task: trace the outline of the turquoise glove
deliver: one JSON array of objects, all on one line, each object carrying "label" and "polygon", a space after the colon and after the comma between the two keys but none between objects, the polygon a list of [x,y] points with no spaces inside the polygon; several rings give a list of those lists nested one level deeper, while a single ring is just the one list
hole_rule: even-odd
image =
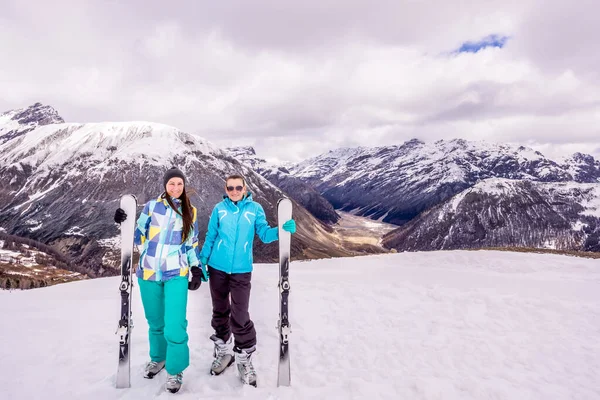
[{"label": "turquoise glove", "polygon": [[295,219],[291,219],[287,221],[282,225],[283,230],[290,232],[292,234],[294,234],[296,231],[296,224],[294,220]]},{"label": "turquoise glove", "polygon": [[202,280],[203,282],[207,282],[209,278],[210,274],[209,274],[207,262],[208,262],[207,258],[204,258],[204,257],[200,259],[200,266],[199,266],[203,273]]}]

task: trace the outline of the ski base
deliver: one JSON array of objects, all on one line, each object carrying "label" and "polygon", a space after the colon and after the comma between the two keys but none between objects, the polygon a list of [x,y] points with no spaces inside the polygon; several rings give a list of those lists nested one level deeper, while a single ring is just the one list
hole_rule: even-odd
[{"label": "ski base", "polygon": [[283,352],[280,355],[278,369],[278,379],[277,386],[291,386],[291,379],[290,362],[289,353],[286,346],[285,352]]}]

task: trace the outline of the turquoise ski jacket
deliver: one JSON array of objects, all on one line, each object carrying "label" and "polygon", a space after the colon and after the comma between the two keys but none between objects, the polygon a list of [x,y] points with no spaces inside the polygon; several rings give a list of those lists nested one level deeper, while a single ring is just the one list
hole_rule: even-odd
[{"label": "turquoise ski jacket", "polygon": [[234,204],[227,196],[213,208],[209,221],[205,241],[200,254],[200,259],[207,259],[210,266],[229,274],[245,273],[253,271],[253,241],[256,233],[263,243],[268,243],[278,240],[278,228],[269,226],[262,206],[252,200],[252,196],[249,192],[243,199]]}]

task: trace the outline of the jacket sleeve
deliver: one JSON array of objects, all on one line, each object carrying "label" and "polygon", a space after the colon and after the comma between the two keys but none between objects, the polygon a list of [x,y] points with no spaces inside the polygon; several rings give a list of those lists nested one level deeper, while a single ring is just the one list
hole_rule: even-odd
[{"label": "jacket sleeve", "polygon": [[200,259],[204,258],[209,259],[215,241],[218,233],[219,220],[218,215],[218,210],[216,205],[212,212],[209,220],[208,225],[207,231],[202,249],[200,253]]},{"label": "jacket sleeve", "polygon": [[193,222],[192,231],[191,235],[187,238],[186,243],[186,252],[188,264],[191,268],[199,265],[199,260],[197,255],[198,241],[198,227],[197,214],[197,210],[194,206],[193,211]]},{"label": "jacket sleeve", "polygon": [[144,207],[138,219],[137,218],[136,228],[134,234],[134,243],[138,246],[144,245],[144,244],[148,237],[148,231],[151,220],[150,211],[150,201]]},{"label": "jacket sleeve", "polygon": [[265,213],[263,208],[260,204],[256,203],[257,205],[255,221],[255,231],[263,243],[269,243],[278,240],[278,227],[270,227],[267,222]]}]

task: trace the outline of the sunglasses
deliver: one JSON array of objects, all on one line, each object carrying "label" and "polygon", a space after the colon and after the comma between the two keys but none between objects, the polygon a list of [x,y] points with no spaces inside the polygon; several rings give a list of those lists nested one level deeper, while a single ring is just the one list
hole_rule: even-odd
[{"label": "sunglasses", "polygon": [[243,186],[234,186],[236,187],[231,186],[227,186],[226,188],[228,192],[230,192],[234,191],[234,189],[239,192],[241,192],[243,190]]}]

